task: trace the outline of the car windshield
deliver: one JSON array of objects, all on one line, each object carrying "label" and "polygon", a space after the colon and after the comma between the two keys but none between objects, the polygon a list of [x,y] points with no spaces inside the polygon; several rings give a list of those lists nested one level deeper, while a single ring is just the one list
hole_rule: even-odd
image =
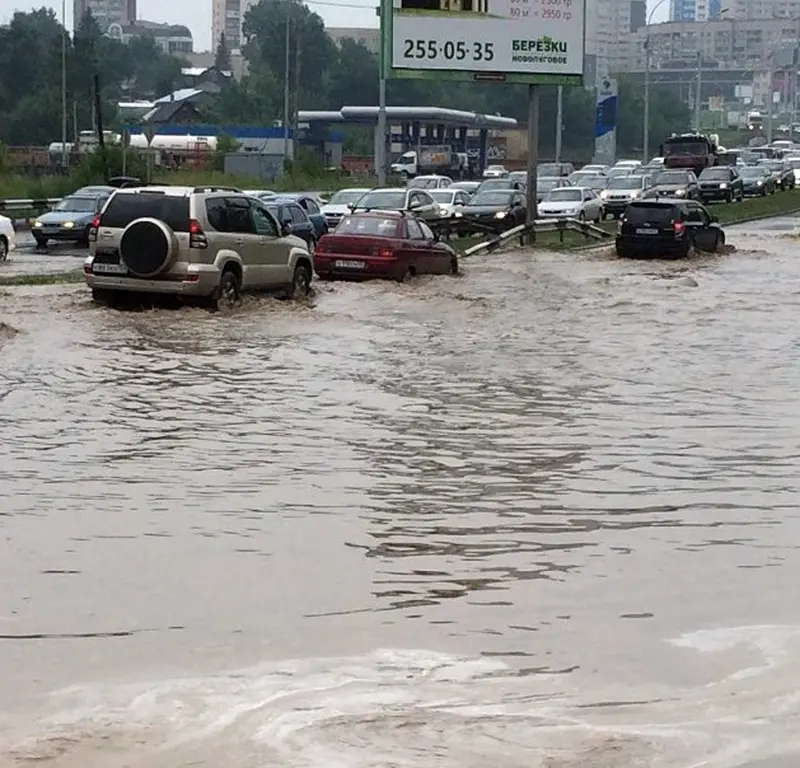
[{"label": "car windshield", "polygon": [[552,201],[581,201],[583,196],[582,190],[577,189],[561,188],[559,189],[555,189],[548,193],[547,200]]},{"label": "car windshield", "polygon": [[764,168],[754,167],[743,167],[740,171],[740,175],[744,178],[762,178],[765,174]]},{"label": "car windshield", "polygon": [[508,180],[513,183],[527,184],[527,172],[513,172],[508,175]]},{"label": "car windshield", "polygon": [[359,216],[346,216],[335,230],[337,235],[384,237],[397,237],[398,220],[395,216],[391,218],[376,216]]},{"label": "car windshield", "polygon": [[482,191],[474,196],[470,201],[469,205],[482,206],[504,206],[508,204],[511,196],[509,192],[505,191],[490,191],[484,192]]},{"label": "car windshield", "polygon": [[358,189],[354,190],[341,190],[332,195],[332,196],[328,202],[331,205],[348,205],[356,202],[365,194],[365,190]]},{"label": "car windshield", "polygon": [[701,178],[705,180],[713,180],[726,181],[730,178],[727,170],[723,169],[706,169],[701,174]]},{"label": "car windshield", "polygon": [[666,143],[664,147],[665,152],[665,156],[683,156],[704,155],[708,153],[708,145],[701,141],[683,141],[672,143]]},{"label": "car windshield", "polygon": [[547,164],[542,164],[537,167],[537,176],[561,176],[561,165],[557,163],[545,163]]},{"label": "car windshield", "polygon": [[641,177],[620,177],[609,180],[608,189],[616,190],[637,189],[641,187],[642,183]]},{"label": "car windshield", "polygon": [[425,189],[434,189],[442,186],[441,178],[437,177],[417,177],[409,181],[407,186],[410,188]]},{"label": "car windshield", "polygon": [[90,213],[94,213],[96,206],[96,202],[95,198],[76,197],[68,197],[57,204],[54,210],[59,211]]},{"label": "car windshield", "polygon": [[768,162],[763,165],[768,168],[773,172],[782,171],[783,169],[783,164],[780,162]]},{"label": "car windshield", "polygon": [[792,168],[793,169],[800,169],[800,158],[793,158],[787,161]]},{"label": "car windshield", "polygon": [[690,178],[688,174],[683,172],[665,172],[658,175],[656,182],[659,185],[684,185],[690,183]]},{"label": "car windshield", "polygon": [[625,218],[627,222],[634,224],[664,224],[668,225],[675,217],[675,210],[672,206],[655,204],[644,204],[629,205],[625,213]]},{"label": "car windshield", "polygon": [[379,208],[390,209],[401,209],[405,207],[406,199],[406,193],[402,191],[380,190],[367,193],[360,198],[357,203],[357,207],[375,209]]},{"label": "car windshield", "polygon": [[561,187],[562,183],[560,179],[546,178],[537,180],[537,187],[539,192],[545,191],[546,192]]},{"label": "car windshield", "polygon": [[625,176],[629,176],[631,168],[613,168],[608,171],[607,175],[609,178],[613,178]]},{"label": "car windshield", "polygon": [[484,182],[480,185],[479,190],[481,192],[488,190],[511,189],[514,182],[505,178],[503,179],[497,179]]},{"label": "car windshield", "polygon": [[429,192],[436,202],[446,204],[452,204],[455,193],[451,190],[434,190]]}]

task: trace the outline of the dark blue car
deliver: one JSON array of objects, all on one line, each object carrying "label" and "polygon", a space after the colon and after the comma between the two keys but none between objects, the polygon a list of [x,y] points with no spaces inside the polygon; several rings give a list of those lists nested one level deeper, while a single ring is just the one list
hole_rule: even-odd
[{"label": "dark blue car", "polygon": [[283,193],[275,197],[281,200],[289,200],[296,203],[303,209],[314,226],[315,236],[317,240],[329,231],[326,217],[322,212],[319,202],[314,196],[307,193]]},{"label": "dark blue car", "polygon": [[318,240],[315,228],[305,211],[296,201],[277,197],[261,201],[267,209],[281,225],[288,225],[292,234],[305,240],[309,248],[313,248]]}]

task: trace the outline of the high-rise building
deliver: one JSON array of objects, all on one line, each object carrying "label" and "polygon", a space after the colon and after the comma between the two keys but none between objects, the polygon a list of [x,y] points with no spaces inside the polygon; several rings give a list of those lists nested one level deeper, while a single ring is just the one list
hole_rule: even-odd
[{"label": "high-rise building", "polygon": [[87,10],[91,12],[104,34],[113,23],[124,26],[135,22],[137,18],[136,0],[73,0],[73,11],[74,25],[77,27]]},{"label": "high-rise building", "polygon": [[242,35],[242,27],[245,15],[250,8],[258,2],[258,0],[212,0],[212,48],[215,49],[224,33],[227,47],[230,51],[235,53],[240,51],[245,42]]},{"label": "high-rise building", "polygon": [[800,17],[800,0],[721,0],[720,13],[725,13],[724,18],[737,20],[746,19],[750,20],[757,19],[772,19],[776,18],[793,19]]},{"label": "high-rise building", "polygon": [[629,35],[643,25],[646,16],[645,3],[640,0],[593,0],[586,3],[586,51],[587,55],[596,57],[598,77],[605,76],[618,70],[619,63],[626,58]]},{"label": "high-rise building", "polygon": [[670,7],[670,21],[706,21],[718,19],[720,18],[722,0],[671,0]]}]

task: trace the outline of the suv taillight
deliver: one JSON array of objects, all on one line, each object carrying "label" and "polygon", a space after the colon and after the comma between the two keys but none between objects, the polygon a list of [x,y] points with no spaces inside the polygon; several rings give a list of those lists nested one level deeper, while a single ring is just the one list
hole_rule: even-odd
[{"label": "suv taillight", "polygon": [[88,240],[91,242],[95,242],[97,239],[97,232],[101,225],[102,221],[102,217],[98,215],[93,218],[90,226],[88,234]]},{"label": "suv taillight", "polygon": [[192,219],[189,226],[190,242],[190,248],[201,249],[206,249],[208,246],[208,242],[202,228],[197,220]]},{"label": "suv taillight", "polygon": [[673,230],[676,235],[682,235],[686,227],[684,222],[680,221],[674,221],[673,224]]}]

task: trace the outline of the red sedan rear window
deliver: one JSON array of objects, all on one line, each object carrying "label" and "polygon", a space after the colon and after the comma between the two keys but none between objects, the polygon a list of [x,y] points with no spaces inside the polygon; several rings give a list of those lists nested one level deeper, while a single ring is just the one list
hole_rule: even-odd
[{"label": "red sedan rear window", "polygon": [[336,234],[379,237],[397,237],[398,231],[399,219],[395,217],[365,216],[352,215],[344,217],[336,230]]}]

